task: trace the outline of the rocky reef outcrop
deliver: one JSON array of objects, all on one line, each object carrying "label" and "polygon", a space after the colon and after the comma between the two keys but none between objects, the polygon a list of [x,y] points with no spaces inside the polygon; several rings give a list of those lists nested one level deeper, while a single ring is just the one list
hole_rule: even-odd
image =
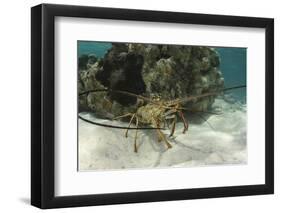
[{"label": "rocky reef outcrop", "polygon": [[[219,92],[224,86],[224,80],[219,69],[220,59],[218,54],[215,49],[209,47],[174,45],[138,44],[113,43],[111,50],[110,48],[102,59],[96,59],[90,56],[79,59],[78,89],[80,93],[91,90],[99,90],[106,89],[127,91],[135,94],[139,94],[148,97],[158,97],[163,100],[172,100],[177,98],[181,99],[187,97],[199,95],[210,92]],[[139,104],[137,98],[135,97],[113,92],[95,92],[79,96],[79,107],[80,111],[87,110],[93,111],[103,117],[111,117],[120,115],[129,112],[134,112]],[[215,96],[202,97],[187,103],[183,103],[184,106],[193,111],[205,111],[213,104]]]}]

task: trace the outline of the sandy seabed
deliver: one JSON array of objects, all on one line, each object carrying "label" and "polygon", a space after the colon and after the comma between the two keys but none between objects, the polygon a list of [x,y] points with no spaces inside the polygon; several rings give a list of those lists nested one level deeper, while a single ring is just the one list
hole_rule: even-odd
[{"label": "sandy seabed", "polygon": [[[163,142],[157,142],[157,136],[155,130],[139,130],[138,135],[138,152],[134,153],[134,140],[135,130],[130,130],[128,139],[124,137],[125,130],[121,129],[116,129],[95,125],[79,120],[79,144],[78,159],[79,171],[131,169],[141,168],[182,167],[235,164],[247,164],[247,121],[246,106],[239,103],[229,103],[222,99],[218,98],[213,105],[213,109],[220,109],[221,113],[220,115],[209,114],[204,116],[207,122],[196,116],[191,119],[188,132],[182,134],[183,124],[180,122],[177,123],[175,134],[172,138],[168,137],[170,130],[163,130],[173,148],[168,149]],[[96,118],[92,113],[80,113],[84,118],[101,123],[119,126],[127,126],[129,123]]]}]

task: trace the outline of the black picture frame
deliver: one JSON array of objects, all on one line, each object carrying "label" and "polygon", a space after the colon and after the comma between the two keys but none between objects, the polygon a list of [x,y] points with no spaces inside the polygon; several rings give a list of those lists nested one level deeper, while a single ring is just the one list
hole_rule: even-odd
[{"label": "black picture frame", "polygon": [[[31,204],[37,207],[45,209],[50,208],[70,207],[114,204],[148,202],[176,200],[204,198],[215,198],[220,197],[270,194],[274,193],[274,77],[274,20],[270,18],[264,18],[233,16],[200,14],[156,11],[105,8],[97,7],[74,6],[46,4],[42,4],[31,8],[31,111]],[[190,24],[230,26],[257,28],[264,28],[266,33],[265,64],[266,115],[265,158],[265,184],[259,185],[233,186],[206,188],[153,191],[123,193],[101,194],[64,196],[56,197],[54,194],[55,185],[54,154],[55,146],[54,142],[55,120],[55,111],[54,59],[54,21],[57,16],[70,17],[93,18],[120,20],[125,20]]]}]

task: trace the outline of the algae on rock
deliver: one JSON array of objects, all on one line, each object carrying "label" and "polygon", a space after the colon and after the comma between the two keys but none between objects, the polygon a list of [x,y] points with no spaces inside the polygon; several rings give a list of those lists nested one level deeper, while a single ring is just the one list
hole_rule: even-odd
[{"label": "algae on rock", "polygon": [[[150,97],[156,96],[164,100],[172,100],[177,98],[181,99],[191,96],[199,95],[210,92],[218,92],[222,90],[224,86],[224,80],[219,69],[220,59],[218,54],[215,49],[208,47],[173,45],[141,44],[129,44],[113,43],[111,47],[107,52],[103,58],[96,61],[94,64],[88,63],[85,70],[79,70],[79,80],[78,85],[79,93],[94,89],[103,89],[108,88],[114,90],[121,90]],[[108,92],[97,92],[79,97],[80,109],[86,109],[91,110],[104,117],[112,117],[131,112],[135,112],[139,103],[136,98]],[[193,111],[205,111],[213,104],[215,96],[201,98],[189,103],[183,103],[185,107]]]}]

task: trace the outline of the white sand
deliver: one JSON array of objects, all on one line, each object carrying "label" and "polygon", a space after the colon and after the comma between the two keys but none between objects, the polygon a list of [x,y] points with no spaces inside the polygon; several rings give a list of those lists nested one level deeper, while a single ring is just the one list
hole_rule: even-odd
[{"label": "white sand", "polygon": [[[108,128],[91,124],[79,119],[79,170],[82,171],[86,170],[109,169],[111,170],[129,168],[179,167],[232,164],[243,164],[247,163],[246,130],[246,106],[237,103],[233,104],[228,103],[221,99],[217,99],[212,107],[221,109],[222,115],[212,115],[208,114],[204,115],[208,121],[199,123],[195,121],[190,123],[188,133],[182,134],[183,123],[179,122],[177,124],[176,131],[173,138],[167,138],[173,147],[168,150],[163,142],[158,143],[155,130],[140,130],[138,134],[138,153],[134,153],[134,140],[135,130],[130,130],[128,139],[124,137],[125,130],[119,129]],[[83,117],[96,122],[120,126],[127,126],[128,124],[124,122],[104,120],[95,118],[93,114],[85,113],[80,113]],[[170,132],[168,129],[163,132],[168,136]]]}]

